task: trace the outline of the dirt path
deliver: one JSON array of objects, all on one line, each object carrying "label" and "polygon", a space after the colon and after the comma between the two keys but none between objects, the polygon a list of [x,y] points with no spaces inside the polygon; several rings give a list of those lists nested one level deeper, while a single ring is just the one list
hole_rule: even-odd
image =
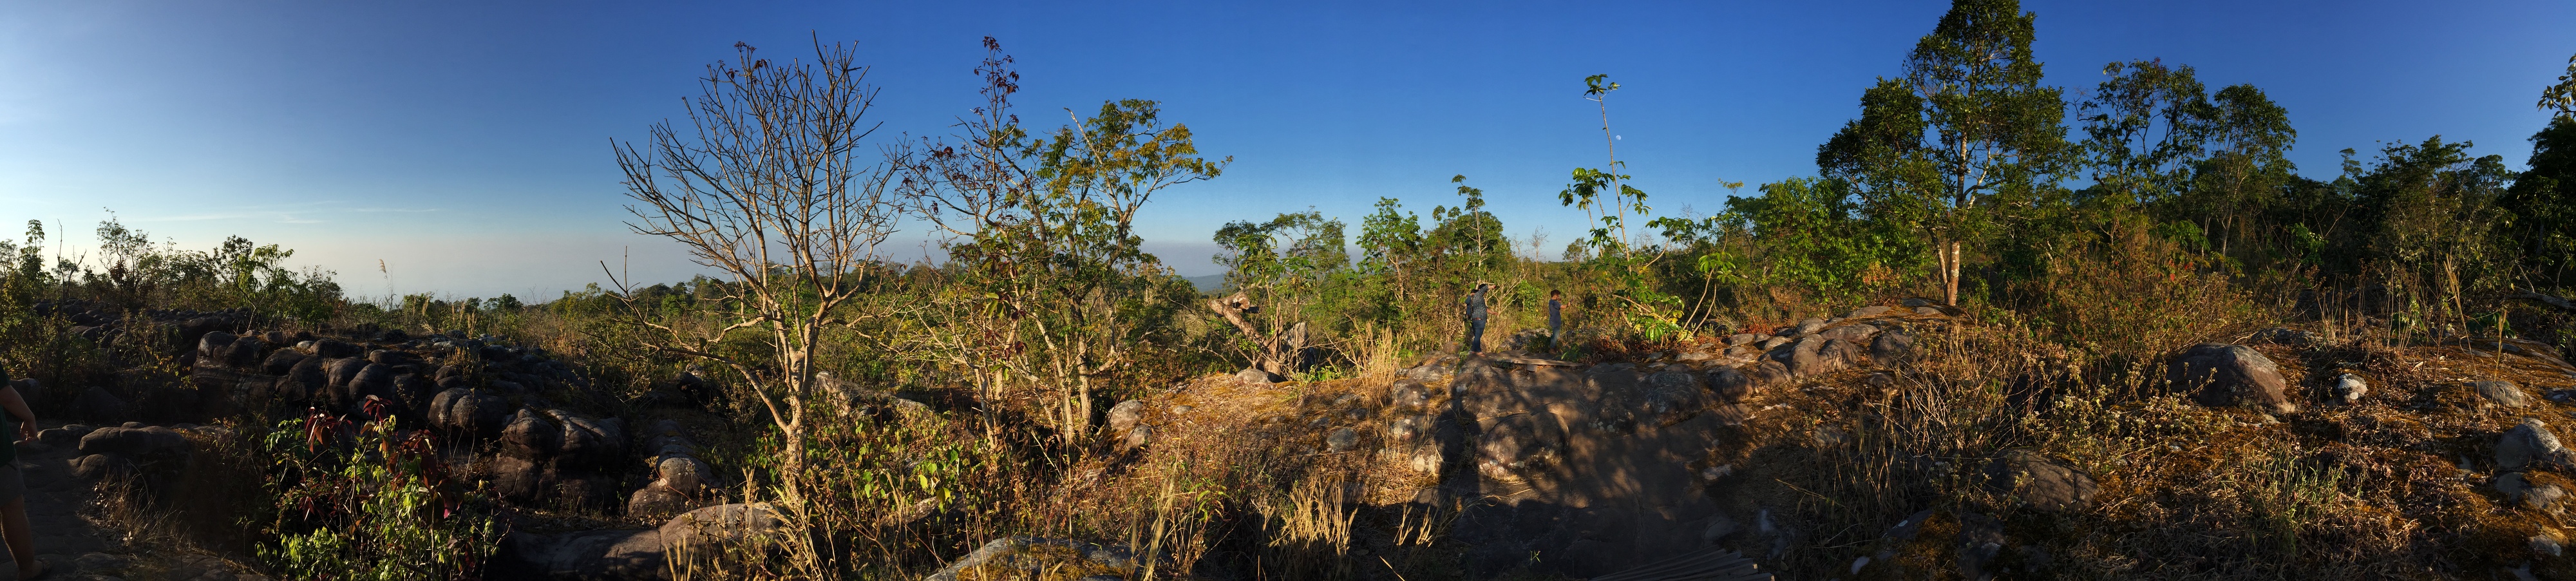
[{"label": "dirt path", "polygon": [[[239,568],[216,558],[165,547],[129,545],[125,533],[100,520],[99,510],[93,506],[95,481],[75,476],[72,466],[81,455],[71,446],[56,447],[30,441],[18,443],[19,465],[25,479],[27,508],[39,558],[54,568],[51,578],[70,581],[123,580],[218,581],[266,580],[262,576],[238,574]],[[14,563],[0,567],[0,579],[16,580]]]}]

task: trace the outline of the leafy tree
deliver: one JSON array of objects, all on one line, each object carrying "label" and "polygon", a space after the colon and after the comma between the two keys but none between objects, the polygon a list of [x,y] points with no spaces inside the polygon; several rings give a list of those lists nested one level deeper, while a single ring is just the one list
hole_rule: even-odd
[{"label": "leafy tree", "polygon": [[2493,234],[2509,217],[2497,204],[2513,174],[2505,170],[2501,156],[2470,157],[2470,142],[2444,143],[2437,135],[2419,144],[2393,144],[2384,148],[2377,162],[2363,173],[2353,164],[2351,182],[2361,200],[2356,213],[2371,233],[2365,251],[2381,267],[2387,285],[2402,290],[2406,304],[2393,304],[2389,307],[2423,316],[2421,311],[2447,302],[2454,316],[2464,293],[2490,289],[2504,283],[2505,254]]},{"label": "leafy tree", "polygon": [[1763,196],[1730,198],[1724,219],[1730,229],[1747,232],[1761,240],[1761,254],[1739,276],[1747,282],[1787,286],[1831,298],[1849,298],[1883,290],[1898,269],[1909,268],[1922,248],[1909,236],[1885,229],[1882,224],[1861,218],[1844,182],[1801,177],[1760,186]]},{"label": "leafy tree", "polygon": [[1142,248],[1132,226],[1138,210],[1163,188],[1217,177],[1231,158],[1212,161],[1200,156],[1187,125],[1163,123],[1156,102],[1134,99],[1104,102],[1097,113],[1042,137],[1032,137],[1010,111],[1009,96],[1020,88],[1009,58],[989,36],[983,41],[988,54],[977,72],[984,77],[986,103],[956,125],[963,135],[900,148],[890,154],[902,177],[897,189],[918,200],[917,215],[939,232],[956,278],[942,296],[943,311],[915,310],[925,329],[951,329],[927,339],[939,343],[916,352],[930,353],[974,374],[980,386],[1031,388],[1062,404],[1055,412],[1060,436],[1069,445],[1088,428],[1094,380],[1128,370],[1138,362],[1135,353],[1154,344],[1149,337],[1191,291]]},{"label": "leafy tree", "polygon": [[2058,200],[2057,179],[2070,172],[2076,149],[2064,140],[2062,91],[2039,85],[2044,72],[2031,53],[2035,16],[2020,11],[2017,0],[1956,0],[1932,33],[1921,39],[1907,60],[1902,78],[1881,80],[1862,95],[1862,116],[1848,124],[1818,150],[1818,165],[1827,177],[1845,178],[1857,186],[1869,216],[1921,231],[1934,251],[1936,281],[1950,304],[1957,304],[1964,245],[1995,234],[1999,228]]},{"label": "leafy tree", "polygon": [[2519,175],[2499,205],[2514,215],[2513,240],[2519,241],[2515,250],[2525,259],[2525,267],[2541,280],[2560,287],[2576,283],[2576,236],[2576,56],[2571,56],[2568,73],[2559,77],[2558,83],[2544,90],[2538,107],[2553,114],[2548,126],[2530,138],[2534,148],[2525,171]]},{"label": "leafy tree", "polygon": [[1453,176],[1451,182],[1457,184],[1456,193],[1464,199],[1460,207],[1435,206],[1433,213],[1434,228],[1423,237],[1423,248],[1431,255],[1447,281],[1461,284],[1507,265],[1512,261],[1511,245],[1500,219],[1485,209],[1483,190],[1465,185],[1465,176]]},{"label": "leafy tree", "polygon": [[[1302,213],[1284,213],[1265,223],[1238,221],[1227,224],[1216,233],[1213,240],[1224,251],[1213,259],[1228,268],[1227,281],[1240,291],[1233,296],[1210,300],[1210,306],[1256,345],[1255,365],[1276,374],[1299,370],[1293,359],[1307,344],[1308,308],[1324,296],[1331,278],[1347,271],[1349,264],[1343,223],[1310,210]],[[1251,317],[1257,305],[1268,305],[1268,316]]]},{"label": "leafy tree", "polygon": [[2100,83],[2093,97],[2078,105],[2088,138],[2082,145],[2090,159],[2096,183],[2086,201],[2125,205],[2148,204],[2179,193],[2189,176],[2190,164],[2200,157],[2216,113],[2190,66],[2168,67],[2158,60],[2106,64],[2102,72],[2111,78]]}]

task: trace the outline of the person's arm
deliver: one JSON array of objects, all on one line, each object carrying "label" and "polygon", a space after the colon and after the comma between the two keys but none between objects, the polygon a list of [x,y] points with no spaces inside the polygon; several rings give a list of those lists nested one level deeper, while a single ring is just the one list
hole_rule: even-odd
[{"label": "person's arm", "polygon": [[0,384],[0,408],[19,420],[19,435],[22,440],[36,440],[36,418],[14,385]]}]

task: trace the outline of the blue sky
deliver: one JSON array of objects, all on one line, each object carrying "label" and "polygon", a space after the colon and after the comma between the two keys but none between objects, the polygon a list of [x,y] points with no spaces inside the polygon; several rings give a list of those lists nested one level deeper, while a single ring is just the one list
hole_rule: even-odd
[{"label": "blue sky", "polygon": [[[1596,108],[1581,98],[1582,76],[1606,72],[1625,87],[1610,102],[1621,157],[1661,211],[1722,209],[1726,180],[1755,184],[1813,173],[1813,149],[1854,114],[1860,89],[1897,70],[1904,54],[1947,8],[1947,2],[1663,3],[1486,2],[732,3],[610,2],[0,2],[0,211],[0,222],[62,224],[77,255],[109,208],[127,224],[189,248],[208,248],[229,234],[296,249],[295,263],[334,269],[350,292],[545,297],[598,280],[601,260],[647,279],[680,279],[696,271],[671,245],[626,232],[611,141],[643,139],[648,124],[679,115],[699,73],[742,40],[777,58],[805,54],[810,35],[855,42],[877,85],[883,136],[937,134],[974,103],[980,37],[997,36],[1023,72],[1022,118],[1052,124],[1110,98],[1158,99],[1166,119],[1191,125],[1204,152],[1236,157],[1223,178],[1161,193],[1141,218],[1149,246],[1184,275],[1215,273],[1207,237],[1224,222],[1313,208],[1355,223],[1378,197],[1398,197],[1419,214],[1457,199],[1446,180],[1457,173],[1483,189],[1517,237],[1544,231],[1552,254],[1582,228],[1580,213],[1554,202],[1571,168],[1604,162]],[[2152,58],[2194,66],[2210,87],[2252,82],[2288,108],[2300,136],[2293,158],[2311,176],[2331,176],[2340,150],[2442,135],[2520,165],[2544,116],[2531,105],[2576,52],[2576,3],[2534,2],[2025,2],[2038,16],[2037,52],[2056,86],[2092,88],[2105,62]]]}]

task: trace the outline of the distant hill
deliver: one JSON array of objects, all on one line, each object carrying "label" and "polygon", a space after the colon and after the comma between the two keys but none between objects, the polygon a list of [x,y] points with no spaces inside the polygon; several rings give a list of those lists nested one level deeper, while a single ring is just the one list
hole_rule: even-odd
[{"label": "distant hill", "polygon": [[1209,275],[1190,277],[1183,277],[1188,281],[1201,293],[1212,293],[1224,288],[1224,274],[1214,274]]}]

